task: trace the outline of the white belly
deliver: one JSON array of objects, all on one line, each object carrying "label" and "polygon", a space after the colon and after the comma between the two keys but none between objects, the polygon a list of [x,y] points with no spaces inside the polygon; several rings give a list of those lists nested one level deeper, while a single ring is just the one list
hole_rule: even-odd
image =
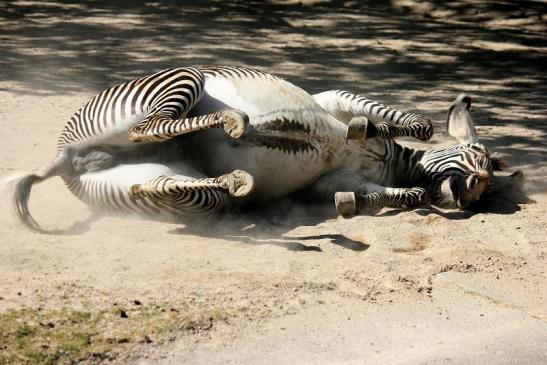
[{"label": "white belly", "polygon": [[[207,78],[205,85],[205,95],[192,111],[192,115],[203,115],[229,107],[244,111],[249,117],[250,123],[258,137],[253,137],[253,130],[240,140],[232,140],[221,130],[209,130],[190,135],[184,137],[184,144],[191,153],[193,162],[204,169],[209,176],[216,176],[239,168],[253,175],[255,182],[255,189],[249,199],[264,200],[281,196],[309,185],[321,175],[330,170],[338,163],[345,147],[345,126],[327,113],[303,90],[283,80],[265,77],[257,79],[243,79]],[[274,126],[284,121],[290,121],[300,125],[294,130],[285,130]],[[273,124],[273,130],[267,128]]]}]

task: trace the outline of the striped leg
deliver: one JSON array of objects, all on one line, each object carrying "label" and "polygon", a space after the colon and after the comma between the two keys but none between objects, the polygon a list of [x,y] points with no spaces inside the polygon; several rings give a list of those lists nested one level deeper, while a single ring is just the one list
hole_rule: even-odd
[{"label": "striped leg", "polygon": [[243,134],[248,123],[248,117],[244,112],[233,109],[224,109],[224,110],[210,114],[190,118],[174,119],[167,114],[158,113],[150,116],[128,130],[129,140],[136,142],[161,142],[166,141],[180,135],[204,129],[223,127],[227,134],[234,138],[238,138]]},{"label": "striped leg", "polygon": [[348,124],[347,139],[366,139],[376,137],[387,139],[404,136],[412,137],[424,141],[429,140],[433,134],[433,127],[431,121],[427,118],[421,115],[400,112],[361,96],[344,91],[334,90],[313,95],[314,99],[328,112],[340,120]]},{"label": "striped leg", "polygon": [[[78,176],[62,176],[68,188],[78,198],[95,209],[99,209],[104,212],[134,213],[159,220],[185,217],[214,212],[222,207],[228,196],[242,196],[247,194],[253,189],[253,178],[243,171],[235,171],[217,178],[209,179],[183,162],[165,164],[157,163],[141,163],[127,164],[121,163],[111,168],[90,172],[85,172]],[[149,181],[141,186],[137,184],[142,181]]]},{"label": "striped leg", "polygon": [[429,199],[426,190],[419,187],[413,188],[384,188],[384,191],[377,191],[364,194],[357,194],[353,192],[337,192],[335,195],[335,203],[338,214],[345,217],[355,215],[365,208],[381,209],[385,207],[400,208],[406,208],[418,206],[427,203]]},{"label": "striped leg", "polygon": [[311,187],[304,192],[304,198],[316,202],[332,202],[333,196],[338,214],[344,216],[349,216],[357,214],[361,210],[368,208],[378,209],[385,207],[391,207],[406,208],[428,203],[429,199],[428,195],[425,189],[419,187],[411,188],[391,188],[372,183],[365,178],[358,170],[338,170],[320,177]]},{"label": "striped leg", "polygon": [[[131,187],[130,192],[130,196],[135,199],[142,199],[146,198],[155,203],[167,203],[171,206],[175,206],[179,203],[187,207],[189,202],[200,204],[207,203],[210,198],[209,194],[218,195],[222,194],[222,200],[219,204],[224,202],[224,194],[228,193],[232,197],[241,197],[250,193],[255,185],[252,176],[245,172],[240,170],[236,170],[228,174],[213,178],[203,178],[199,179],[187,178],[182,179],[163,175],[157,177],[144,184],[136,184]],[[215,206],[216,209],[221,206]]]}]

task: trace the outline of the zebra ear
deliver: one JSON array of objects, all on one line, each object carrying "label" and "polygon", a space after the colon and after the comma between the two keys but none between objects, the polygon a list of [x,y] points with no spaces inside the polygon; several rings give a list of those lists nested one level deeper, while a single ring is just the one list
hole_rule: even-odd
[{"label": "zebra ear", "polygon": [[494,182],[493,191],[518,191],[523,192],[525,180],[524,174],[519,170],[507,176],[494,175]]},{"label": "zebra ear", "polygon": [[471,103],[471,99],[468,95],[460,94],[449,107],[447,115],[447,127],[448,133],[460,143],[479,143],[478,137],[477,137],[474,124],[470,113]]},{"label": "zebra ear", "polygon": [[491,158],[492,166],[494,171],[502,171],[508,168],[509,166],[507,162],[503,159],[500,157],[496,156],[492,156]]}]

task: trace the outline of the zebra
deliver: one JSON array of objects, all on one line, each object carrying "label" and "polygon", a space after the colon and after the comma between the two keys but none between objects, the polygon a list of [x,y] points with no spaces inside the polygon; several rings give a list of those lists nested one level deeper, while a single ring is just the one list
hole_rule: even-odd
[{"label": "zebra", "polygon": [[[409,207],[428,203],[463,209],[489,191],[493,181],[492,161],[485,147],[476,143],[464,143],[449,149],[426,151],[411,149],[394,142],[395,137],[405,136],[427,141],[434,135],[431,121],[422,115],[402,112],[348,91],[333,90],[311,95],[292,83],[268,73],[245,67],[213,67],[169,69],[107,89],[93,98],[71,117],[58,140],[56,158],[49,165],[15,180],[13,199],[16,214],[28,228],[44,232],[28,211],[28,201],[32,185],[54,176],[60,176],[72,193],[87,204],[113,211],[130,212],[152,216],[188,217],[217,211],[225,205],[261,204],[297,191],[303,191],[319,201],[335,201],[338,212],[343,215],[354,214],[367,207]],[[466,121],[461,116],[463,99],[459,98],[451,107],[448,118],[454,128]]]}]

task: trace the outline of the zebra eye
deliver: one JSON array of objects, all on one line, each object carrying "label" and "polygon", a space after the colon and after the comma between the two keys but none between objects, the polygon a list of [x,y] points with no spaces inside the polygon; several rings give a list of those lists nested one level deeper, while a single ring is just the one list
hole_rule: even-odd
[{"label": "zebra eye", "polygon": [[474,189],[478,186],[479,182],[480,181],[478,176],[475,174],[473,174],[469,176],[467,180],[467,185],[468,189]]}]

